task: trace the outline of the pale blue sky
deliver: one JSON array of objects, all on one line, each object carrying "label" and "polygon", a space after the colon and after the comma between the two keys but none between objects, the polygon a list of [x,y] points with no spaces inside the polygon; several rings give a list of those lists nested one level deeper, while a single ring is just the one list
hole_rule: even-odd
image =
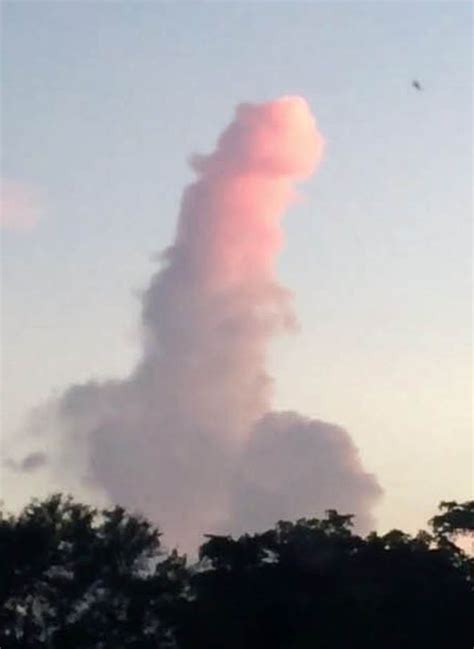
[{"label": "pale blue sky", "polygon": [[[468,2],[320,3],[3,2],[2,174],[35,186],[45,195],[43,217],[31,234],[3,234],[3,315],[4,439],[13,439],[27,410],[71,382],[126,373],[137,354],[139,304],[134,293],[145,286],[154,266],[149,258],[171,242],[182,189],[192,176],[186,162],[192,152],[210,150],[239,102],[271,99],[284,94],[301,94],[309,101],[327,141],[327,156],[318,174],[303,187],[307,199],[286,218],[287,245],[280,261],[280,279],[294,291],[302,331],[273,345],[270,364],[276,380],[275,407],[291,408],[348,427],[359,447],[366,467],[377,474],[387,494],[378,509],[379,526],[421,526],[442,498],[468,498],[472,489],[471,356],[472,8]],[[38,487],[22,477],[22,497]],[[425,86],[421,94],[410,86],[415,77]]]}]

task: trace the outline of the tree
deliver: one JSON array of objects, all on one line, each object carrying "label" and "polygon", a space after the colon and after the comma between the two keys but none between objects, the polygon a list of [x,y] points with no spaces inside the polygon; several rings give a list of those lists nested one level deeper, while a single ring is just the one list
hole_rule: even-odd
[{"label": "tree", "polygon": [[212,536],[201,548],[201,568],[191,579],[193,598],[185,601],[177,631],[180,649],[249,649],[267,647],[274,649],[341,649],[347,647],[363,647],[367,649],[389,649],[430,647],[436,649],[471,649],[474,638],[470,617],[473,603],[472,582],[453,554],[437,546],[433,537],[424,532],[413,537],[397,529],[381,536],[374,533],[364,539],[352,533],[352,517],[329,510],[325,519],[301,519],[295,523],[281,522],[264,534],[244,535],[238,539]]},{"label": "tree", "polygon": [[363,539],[352,531],[352,516],[328,510],[325,517],[278,522],[274,528],[258,534],[245,534],[239,537],[209,535],[200,550],[198,562],[191,566],[175,551],[163,553],[158,530],[142,517],[130,515],[120,506],[100,511],[58,494],[42,502],[34,501],[17,516],[0,515],[0,646],[4,649],[320,649],[345,649],[349,647],[368,649],[473,649],[474,635],[470,617],[474,602],[472,560],[450,540],[460,532],[470,532],[472,504],[442,503],[442,513],[432,520],[433,535],[423,531],[414,536],[397,529],[382,535],[373,532]]},{"label": "tree", "polygon": [[3,517],[0,522],[0,616],[0,645],[2,649],[47,647],[53,649],[70,649],[111,647],[144,648],[171,646],[171,630],[166,627],[160,614],[161,604],[165,605],[172,582],[170,578],[183,561],[175,554],[162,562],[159,532],[147,520],[127,514],[120,506],[102,512],[55,494],[44,502],[33,501],[18,517]]},{"label": "tree", "polygon": [[433,517],[430,522],[435,534],[439,537],[451,538],[455,538],[460,535],[474,536],[474,501],[468,501],[461,503],[454,501],[442,501],[438,508],[443,512]]}]

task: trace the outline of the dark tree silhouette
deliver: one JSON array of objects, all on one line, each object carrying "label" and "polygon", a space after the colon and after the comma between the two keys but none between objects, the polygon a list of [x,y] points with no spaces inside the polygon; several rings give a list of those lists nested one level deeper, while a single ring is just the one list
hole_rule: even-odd
[{"label": "dark tree silhouette", "polygon": [[260,535],[243,536],[237,540],[226,537],[211,537],[201,549],[201,558],[208,569],[197,573],[191,580],[196,599],[189,602],[183,615],[178,633],[179,647],[197,649],[225,647],[229,649],[268,647],[283,649],[321,649],[353,647],[368,649],[432,648],[439,649],[472,649],[474,636],[471,628],[472,584],[459,562],[459,557],[436,545],[435,540],[425,532],[413,537],[397,530],[382,536],[373,533],[365,540],[351,533],[351,518],[328,510],[326,520],[301,520],[294,523],[280,522],[275,529]]},{"label": "dark tree silhouette", "polygon": [[184,568],[184,560],[174,554],[162,561],[158,531],[146,520],[129,515],[120,507],[101,512],[57,494],[43,502],[34,501],[17,518],[4,516],[0,522],[0,646],[4,649],[11,647],[69,649],[109,647],[152,648],[169,646],[170,631],[161,622],[160,608],[169,606],[168,600],[176,595],[175,577]]},{"label": "dark tree silhouette", "polygon": [[452,539],[461,535],[473,537],[474,533],[474,501],[467,501],[463,503],[458,503],[455,501],[442,501],[438,508],[443,512],[435,516],[431,519],[430,523],[434,531],[438,538],[443,537]]},{"label": "dark tree silhouette", "polygon": [[201,548],[198,562],[190,566],[175,552],[163,553],[159,533],[149,522],[118,507],[101,512],[57,494],[42,502],[34,501],[17,516],[0,516],[0,646],[4,649],[326,649],[472,649],[473,561],[453,541],[459,533],[472,532],[473,503],[441,503],[441,513],[431,520],[433,535],[423,531],[414,537],[397,529],[383,535],[373,533],[363,538],[352,532],[352,517],[329,509],[324,519],[302,519],[295,522],[282,521],[265,533],[233,537],[209,535]]}]

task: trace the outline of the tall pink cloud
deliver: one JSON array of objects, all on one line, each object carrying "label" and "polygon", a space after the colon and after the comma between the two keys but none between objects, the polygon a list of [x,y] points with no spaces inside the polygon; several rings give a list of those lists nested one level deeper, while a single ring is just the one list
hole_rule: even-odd
[{"label": "tall pink cloud", "polygon": [[[169,542],[189,549],[197,546],[203,532],[262,526],[270,515],[278,518],[280,501],[282,517],[307,515],[344,501],[367,522],[380,490],[374,477],[365,472],[349,435],[327,425],[272,412],[272,380],[266,369],[266,356],[271,337],[293,325],[292,294],[277,281],[275,266],[283,241],[282,218],[297,196],[296,186],[315,170],[322,157],[324,142],[306,101],[300,97],[285,97],[264,104],[244,104],[238,107],[234,119],[220,137],[213,153],[192,158],[196,179],[183,193],[174,244],[163,253],[161,268],[153,276],[142,300],[143,353],[139,362],[128,379],[71,386],[57,403],[61,443],[59,465],[67,471],[78,471],[78,457],[83,457],[81,481],[104,491],[110,500],[144,512],[162,525]],[[346,501],[334,496],[347,490],[352,494]]]}]

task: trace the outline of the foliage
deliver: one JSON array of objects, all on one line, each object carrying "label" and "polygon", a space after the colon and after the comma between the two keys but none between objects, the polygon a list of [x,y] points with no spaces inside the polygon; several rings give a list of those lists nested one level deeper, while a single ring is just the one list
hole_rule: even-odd
[{"label": "foliage", "polygon": [[302,519],[295,522],[281,521],[272,529],[259,534],[246,534],[238,538],[209,535],[200,549],[198,564],[190,565],[175,551],[163,554],[159,532],[149,522],[118,507],[100,512],[58,494],[42,502],[34,501],[17,516],[0,516],[0,646],[4,649],[218,649],[346,649],[412,649],[471,649],[474,643],[470,620],[473,598],[472,561],[450,540],[460,532],[472,531],[472,503],[441,503],[441,514],[432,518],[433,535],[423,531],[414,537],[397,529],[381,536],[374,532],[363,538],[352,532],[352,516],[329,510],[324,519]]},{"label": "foliage", "polygon": [[461,534],[470,535],[474,535],[474,501],[469,501],[462,503],[458,503],[454,501],[444,501],[440,503],[439,508],[443,513],[437,515],[431,519],[430,523],[435,533],[439,536],[454,537]]},{"label": "foliage", "polygon": [[1,603],[0,626],[3,630],[0,645],[3,649],[10,647],[50,647],[65,649],[112,647],[155,648],[168,637],[168,633],[161,625],[159,611],[161,604],[169,590],[168,576],[180,562],[174,554],[160,564],[160,534],[146,520],[128,515],[120,506],[102,512],[55,494],[44,502],[33,501],[18,517],[4,517],[0,524],[0,543]]}]

